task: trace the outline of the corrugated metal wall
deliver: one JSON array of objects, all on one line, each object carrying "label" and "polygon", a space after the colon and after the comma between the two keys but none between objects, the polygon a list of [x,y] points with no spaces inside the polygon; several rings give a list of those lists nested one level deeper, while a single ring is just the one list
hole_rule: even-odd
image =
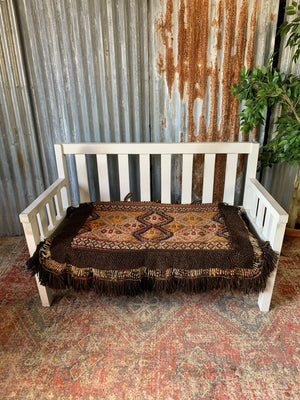
[{"label": "corrugated metal wall", "polygon": [[[48,165],[54,166],[53,142],[65,142],[150,141],[149,116],[148,40],[147,25],[147,3],[141,0],[136,8],[136,0],[101,0],[81,1],[67,0],[61,1],[21,0],[16,3],[25,53],[33,103],[33,109],[38,128],[42,160]],[[48,179],[52,182],[56,177],[56,168],[50,168]],[[75,169],[70,166],[71,180],[76,180],[72,173]],[[73,202],[77,202],[77,194],[72,192]]]},{"label": "corrugated metal wall", "polygon": [[42,173],[38,147],[36,139],[36,134],[30,104],[28,88],[25,75],[24,62],[17,33],[16,20],[11,2],[1,1],[0,6],[0,121],[0,235],[10,235],[22,233],[18,218],[18,214],[24,206],[29,204],[44,187],[44,177]]},{"label": "corrugated metal wall", "polygon": [[139,141],[240,140],[238,117],[239,108],[230,92],[230,87],[237,78],[239,67],[263,63],[273,50],[279,0],[201,0],[192,2],[185,0],[69,0],[59,1],[37,0],[2,0],[0,4],[1,54],[0,82],[1,86],[1,134],[0,163],[1,169],[0,234],[22,234],[17,215],[46,186],[57,178],[52,143],[62,141]]},{"label": "corrugated metal wall", "polygon": [[[270,192],[285,209],[289,209],[289,204],[291,200],[293,185],[297,169],[285,163],[283,164],[279,164],[265,170],[263,177],[263,183]],[[291,73],[296,75],[300,75],[300,58],[296,63],[292,62],[292,59],[295,49],[290,49],[290,47],[286,47],[286,37],[281,41],[280,48],[278,66],[282,72]],[[274,122],[280,114],[280,108],[276,107],[271,116],[270,126],[268,134],[268,138],[272,138],[274,134]],[[285,15],[285,19],[288,20],[295,18],[295,16],[291,16]],[[287,0],[286,5],[290,6],[293,0]],[[298,14],[300,17],[300,12]]]}]

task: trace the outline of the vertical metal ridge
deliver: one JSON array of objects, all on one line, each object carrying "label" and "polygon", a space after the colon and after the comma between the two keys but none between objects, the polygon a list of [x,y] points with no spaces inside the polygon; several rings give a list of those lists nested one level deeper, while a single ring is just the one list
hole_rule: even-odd
[{"label": "vertical metal ridge", "polygon": [[40,193],[44,187],[42,173],[38,155],[33,122],[31,114],[28,108],[29,103],[28,90],[24,74],[24,68],[16,24],[16,18],[12,1],[0,2],[0,33],[2,39],[0,45],[0,112],[1,120],[0,131],[0,158],[1,162],[0,171],[1,184],[0,213],[0,235],[7,235],[20,234],[22,230],[18,218],[19,212]]},{"label": "vertical metal ridge", "polygon": [[122,130],[125,132],[126,137],[132,140],[132,133],[131,129],[132,123],[132,113],[128,105],[131,104],[131,94],[130,85],[131,71],[132,67],[130,61],[130,51],[131,43],[129,39],[129,31],[128,27],[129,23],[127,12],[127,7],[125,8],[124,2],[119,2],[116,9],[117,13],[117,19],[119,28],[117,31],[119,36],[117,40],[120,43],[119,50],[120,63],[119,68],[119,76],[121,99],[122,97],[120,118],[122,122],[121,123]]},{"label": "vertical metal ridge", "polygon": [[115,27],[115,20],[113,6],[113,2],[110,0],[106,1],[107,13],[107,45],[109,54],[108,69],[108,78],[110,85],[111,102],[110,107],[114,112],[114,116],[111,116],[112,120],[113,131],[110,133],[113,134],[117,142],[121,141],[120,140],[120,113],[119,106],[120,90],[118,82],[117,67],[115,61],[117,58],[115,44],[115,36],[117,33]]},{"label": "vertical metal ridge", "polygon": [[96,65],[95,69],[97,78],[96,90],[97,96],[97,103],[99,106],[99,125],[100,141],[109,141],[110,134],[111,130],[111,122],[109,114],[109,92],[107,82],[107,74],[106,61],[107,53],[106,42],[103,30],[103,24],[101,16],[100,2],[94,2],[94,10],[95,26],[94,35],[92,35],[94,42],[93,46],[95,50],[94,57],[94,61]]}]

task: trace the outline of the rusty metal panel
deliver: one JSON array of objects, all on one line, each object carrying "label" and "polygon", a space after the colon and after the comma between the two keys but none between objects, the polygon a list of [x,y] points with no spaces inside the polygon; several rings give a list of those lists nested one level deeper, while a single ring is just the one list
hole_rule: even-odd
[{"label": "rusty metal panel", "polygon": [[245,64],[248,68],[264,63],[273,51],[279,0],[201,0],[197,1],[177,0],[150,0],[150,41],[149,45],[150,57],[151,123],[152,137],[153,141],[196,141],[245,140],[239,130],[239,103],[233,96],[230,90],[234,82],[238,80],[239,71]]},{"label": "rusty metal panel", "polygon": [[[180,0],[150,0],[149,18],[150,22],[149,48],[150,74],[150,109],[151,137],[153,141],[227,141],[258,140],[263,143],[264,129],[260,130],[248,138],[240,132],[240,103],[231,93],[232,85],[238,81],[240,71],[244,65],[248,68],[265,63],[274,48],[279,0],[200,0],[196,1]],[[214,197],[216,201],[222,198],[221,188],[224,180],[225,158],[218,157],[216,167]],[[203,160],[198,157],[194,162],[194,173],[193,198],[201,197]],[[179,185],[181,178],[181,164],[175,162],[172,169]],[[239,159],[238,186],[242,189],[242,173],[245,159]],[[236,192],[237,202],[241,194]],[[178,190],[175,187],[174,199]]]},{"label": "rusty metal panel", "polygon": [[23,233],[18,218],[19,212],[29,204],[44,189],[43,180],[43,172],[40,166],[39,154],[35,137],[35,131],[30,108],[30,104],[24,71],[24,66],[20,49],[20,44],[17,33],[16,20],[11,1],[0,1],[0,8],[0,134],[0,235],[14,235]]}]

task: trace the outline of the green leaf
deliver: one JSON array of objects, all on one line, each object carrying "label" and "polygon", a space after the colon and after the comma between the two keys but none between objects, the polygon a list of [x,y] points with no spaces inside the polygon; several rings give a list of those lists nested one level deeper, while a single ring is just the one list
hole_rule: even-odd
[{"label": "green leaf", "polygon": [[261,70],[263,74],[267,74],[268,70],[267,69],[264,65],[262,65]]}]

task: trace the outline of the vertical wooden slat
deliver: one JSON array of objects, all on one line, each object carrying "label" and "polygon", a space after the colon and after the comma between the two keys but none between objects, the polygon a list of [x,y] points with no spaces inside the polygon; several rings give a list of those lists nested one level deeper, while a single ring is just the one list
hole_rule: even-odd
[{"label": "vertical wooden slat", "polygon": [[62,200],[64,207],[67,208],[70,204],[71,203],[70,198],[70,191],[68,178],[68,174],[66,160],[65,154],[63,152],[63,146],[60,144],[55,144],[54,147],[55,154],[58,173],[58,177],[66,179],[66,185],[65,189],[61,192]]},{"label": "vertical wooden slat", "polygon": [[235,188],[236,180],[237,168],[238,154],[229,154],[227,155],[226,166],[225,179],[224,188],[223,201],[231,205],[235,204],[234,203]]},{"label": "vertical wooden slat", "polygon": [[191,203],[192,197],[192,187],[193,165],[193,154],[183,154],[182,167],[182,179],[181,198],[181,202],[182,204]]},{"label": "vertical wooden slat", "polygon": [[[247,158],[247,165],[245,179],[245,184],[247,187],[247,181],[252,178],[256,178],[257,164],[259,149],[259,144],[257,143],[251,143],[251,150]],[[245,198],[247,195],[246,191],[244,191],[244,195],[243,204],[246,204],[246,200]]]},{"label": "vertical wooden slat", "polygon": [[87,167],[86,162],[86,158],[84,154],[76,154],[75,157],[78,181],[79,188],[80,200],[81,203],[88,202],[90,201],[90,197],[88,181]]},{"label": "vertical wooden slat", "polygon": [[165,154],[161,155],[161,202],[164,203],[171,203],[171,154]]},{"label": "vertical wooden slat", "polygon": [[264,215],[265,211],[265,206],[261,200],[260,199],[257,214],[256,225],[260,228],[262,228]]},{"label": "vertical wooden slat", "polygon": [[264,222],[263,232],[263,236],[266,238],[268,238],[270,229],[271,216],[271,212],[270,214],[269,208],[268,210],[267,208]]},{"label": "vertical wooden slat", "polygon": [[149,154],[142,154],[139,156],[140,172],[140,183],[141,201],[150,201],[151,199],[151,193],[150,172],[150,158]]},{"label": "vertical wooden slat", "polygon": [[54,148],[56,160],[57,167],[58,173],[58,177],[61,178],[66,178],[68,174],[67,173],[67,168],[66,163],[65,156],[63,152],[63,149],[61,144],[54,144]]},{"label": "vertical wooden slat", "polygon": [[49,223],[50,227],[53,227],[55,224],[56,219],[56,215],[54,207],[53,199],[51,199],[46,205],[47,214],[48,214]]},{"label": "vertical wooden slat", "polygon": [[253,219],[255,219],[257,214],[257,211],[258,199],[255,193],[253,193],[252,203],[251,205],[250,214]]},{"label": "vertical wooden slat", "polygon": [[44,239],[48,237],[48,225],[46,217],[46,213],[44,208],[42,208],[37,215],[37,223],[39,228],[41,239]]},{"label": "vertical wooden slat", "polygon": [[108,171],[107,156],[106,154],[105,154],[97,154],[97,161],[98,175],[99,185],[100,197],[101,201],[110,201],[109,177]]},{"label": "vertical wooden slat", "polygon": [[128,160],[128,155],[126,154],[119,154],[118,157],[119,176],[120,190],[120,200],[123,200],[130,191],[129,167]]},{"label": "vertical wooden slat", "polygon": [[71,201],[70,194],[69,186],[65,186],[61,189],[60,193],[62,201],[63,209],[64,210],[65,210],[71,205]]},{"label": "vertical wooden slat", "polygon": [[202,202],[205,203],[211,203],[213,200],[213,191],[214,179],[215,161],[216,155],[214,154],[205,154],[204,163],[203,185]]},{"label": "vertical wooden slat", "polygon": [[56,196],[55,194],[54,200],[56,205],[57,215],[58,218],[62,216],[64,210],[62,201],[61,190],[59,190],[57,194]]}]

